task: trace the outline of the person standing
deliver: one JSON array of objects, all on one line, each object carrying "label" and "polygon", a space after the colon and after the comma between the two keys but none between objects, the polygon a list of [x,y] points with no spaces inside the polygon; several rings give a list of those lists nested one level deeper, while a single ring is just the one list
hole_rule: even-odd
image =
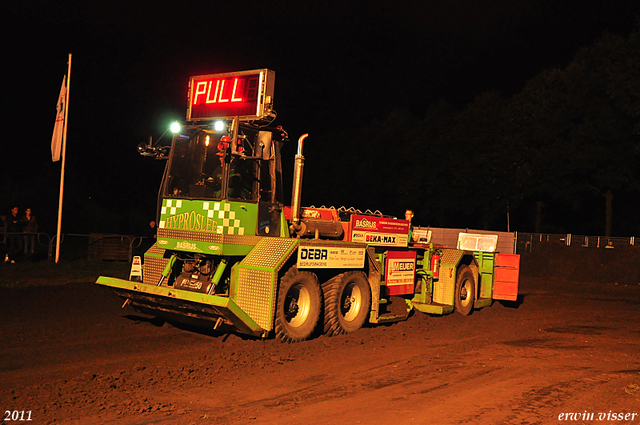
[{"label": "person standing", "polygon": [[405,220],[410,222],[409,223],[409,229],[408,240],[409,242],[413,242],[413,226],[411,222],[414,216],[414,214],[413,210],[409,209],[408,208],[405,212]]},{"label": "person standing", "polygon": [[22,232],[22,218],[18,215],[19,209],[18,207],[13,207],[7,221],[7,231],[9,242],[9,251],[5,258],[5,262],[15,263],[16,257],[22,248],[22,236],[18,234]]},{"label": "person standing", "polygon": [[142,255],[156,243],[157,237],[157,228],[155,220],[151,220],[148,227],[147,227],[143,246],[143,250]]},{"label": "person standing", "polygon": [[32,213],[31,207],[25,210],[25,215],[22,220],[23,220],[23,232],[26,234],[23,236],[24,248],[24,255],[26,260],[32,260],[34,255],[35,249],[35,243],[38,229],[38,225],[36,217]]}]

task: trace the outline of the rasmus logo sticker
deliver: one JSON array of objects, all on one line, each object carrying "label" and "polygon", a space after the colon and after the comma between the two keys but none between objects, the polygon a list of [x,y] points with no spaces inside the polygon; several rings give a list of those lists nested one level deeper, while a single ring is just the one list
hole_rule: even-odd
[{"label": "rasmus logo sticker", "polygon": [[176,244],[176,248],[183,249],[197,250],[197,245],[194,243],[189,242],[185,241],[178,241]]},{"label": "rasmus logo sticker", "polygon": [[376,222],[372,222],[366,219],[367,218],[363,218],[359,220],[355,220],[355,227],[361,229],[370,229],[377,230],[377,224]]}]

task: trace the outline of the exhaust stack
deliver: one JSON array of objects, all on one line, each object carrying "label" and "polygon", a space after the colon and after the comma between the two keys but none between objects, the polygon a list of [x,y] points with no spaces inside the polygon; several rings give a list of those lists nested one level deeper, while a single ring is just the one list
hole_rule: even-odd
[{"label": "exhaust stack", "polygon": [[292,213],[291,218],[291,229],[292,233],[298,233],[301,229],[300,223],[301,207],[301,197],[304,161],[303,150],[304,141],[308,136],[307,132],[298,139],[298,150],[295,157],[294,170],[292,194],[291,209]]}]

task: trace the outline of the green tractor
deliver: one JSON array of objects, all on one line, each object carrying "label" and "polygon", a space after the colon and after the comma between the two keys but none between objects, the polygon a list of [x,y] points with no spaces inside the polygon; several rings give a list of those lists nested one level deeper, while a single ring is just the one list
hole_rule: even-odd
[{"label": "green tractor", "polygon": [[261,337],[273,335],[285,342],[303,341],[319,334],[334,335],[353,332],[368,324],[405,320],[413,309],[430,314],[445,314],[455,310],[468,316],[473,309],[490,305],[494,299],[516,300],[517,294],[519,255],[495,253],[494,236],[461,234],[459,244],[454,248],[432,244],[425,233],[411,227],[410,222],[376,212],[329,208],[302,208],[300,204],[304,163],[303,148],[307,134],[300,136],[295,158],[291,207],[285,206],[282,180],[281,149],[289,137],[282,127],[272,125],[275,115],[272,108],[275,72],[265,69],[241,72],[190,77],[187,122],[174,127],[171,146],[140,145],[140,154],[168,160],[159,194],[159,214],[156,243],[144,254],[142,280],[126,280],[99,276],[97,283],[111,288],[136,311],[168,320]]}]

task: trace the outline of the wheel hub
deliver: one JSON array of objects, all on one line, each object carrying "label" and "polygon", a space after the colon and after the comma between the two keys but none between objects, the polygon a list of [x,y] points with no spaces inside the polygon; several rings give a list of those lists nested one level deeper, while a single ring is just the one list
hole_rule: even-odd
[{"label": "wheel hub", "polygon": [[350,321],[354,320],[358,315],[362,306],[362,298],[363,296],[360,290],[355,284],[350,284],[345,288],[344,295],[342,306],[342,313],[345,320]]},{"label": "wheel hub", "polygon": [[463,283],[463,284],[460,290],[460,299],[463,306],[465,306],[469,303],[470,299],[470,294],[471,292],[469,286],[471,284],[468,280]]},{"label": "wheel hub", "polygon": [[308,317],[311,309],[311,296],[308,290],[301,285],[293,286],[287,295],[287,310],[286,321],[292,326],[296,327],[304,324]]}]

